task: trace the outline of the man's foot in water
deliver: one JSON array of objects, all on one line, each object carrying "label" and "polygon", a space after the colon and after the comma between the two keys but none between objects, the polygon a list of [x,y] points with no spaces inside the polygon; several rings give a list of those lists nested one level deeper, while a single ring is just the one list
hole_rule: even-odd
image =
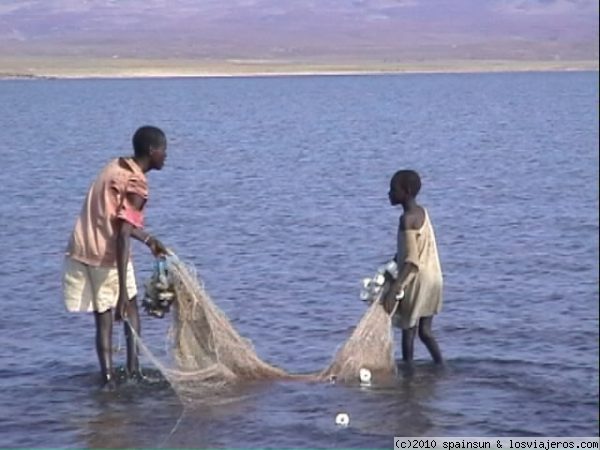
[{"label": "man's foot in water", "polygon": [[142,373],[140,369],[136,369],[138,370],[128,371],[126,372],[126,376],[128,380],[128,381],[135,382],[142,382],[146,380],[146,378]]},{"label": "man's foot in water", "polygon": [[115,379],[111,376],[104,376],[103,379],[101,390],[105,392],[112,392],[116,390],[117,386]]}]

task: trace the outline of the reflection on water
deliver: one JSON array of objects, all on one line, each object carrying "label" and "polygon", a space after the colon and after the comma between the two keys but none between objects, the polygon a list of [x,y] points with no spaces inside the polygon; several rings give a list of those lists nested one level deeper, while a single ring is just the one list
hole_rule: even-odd
[{"label": "reflection on water", "polygon": [[[108,392],[98,389],[92,389],[86,402],[91,414],[84,420],[80,422],[79,434],[87,447],[92,448],[116,448],[145,446],[154,447],[160,444],[159,439],[169,432],[183,408],[172,390],[164,380],[148,382],[120,382],[116,391]],[[158,373],[151,370],[145,370],[155,380],[159,378]]]}]

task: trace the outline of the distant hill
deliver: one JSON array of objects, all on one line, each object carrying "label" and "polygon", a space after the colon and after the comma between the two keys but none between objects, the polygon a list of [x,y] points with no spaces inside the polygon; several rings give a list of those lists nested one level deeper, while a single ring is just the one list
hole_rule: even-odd
[{"label": "distant hill", "polygon": [[327,61],[370,60],[502,59],[511,60],[598,60],[598,0],[228,0],[0,0],[0,56],[74,57],[260,59]]}]

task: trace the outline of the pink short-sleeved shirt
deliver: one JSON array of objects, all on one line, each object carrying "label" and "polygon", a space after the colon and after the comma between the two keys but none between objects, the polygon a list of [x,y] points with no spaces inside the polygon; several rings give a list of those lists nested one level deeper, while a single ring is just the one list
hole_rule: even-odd
[{"label": "pink short-sleeved shirt", "polygon": [[118,158],[110,162],[99,174],[89,190],[69,242],[66,253],[73,259],[92,266],[116,267],[117,222],[122,219],[137,228],[143,228],[143,209],[137,210],[130,202],[127,194],[136,194],[147,200],[148,196],[148,189],[146,177],[135,161],[130,158]]}]

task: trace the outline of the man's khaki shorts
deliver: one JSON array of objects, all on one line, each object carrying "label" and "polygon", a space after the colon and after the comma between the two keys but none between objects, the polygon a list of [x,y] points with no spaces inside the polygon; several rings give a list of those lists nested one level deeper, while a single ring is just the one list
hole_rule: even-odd
[{"label": "man's khaki shorts", "polygon": [[[65,306],[69,312],[103,312],[116,307],[119,293],[118,271],[116,267],[95,267],[84,264],[67,256],[64,263],[63,280],[63,287]],[[131,261],[127,268],[127,292],[129,300],[137,294],[137,289],[133,267]]]}]

